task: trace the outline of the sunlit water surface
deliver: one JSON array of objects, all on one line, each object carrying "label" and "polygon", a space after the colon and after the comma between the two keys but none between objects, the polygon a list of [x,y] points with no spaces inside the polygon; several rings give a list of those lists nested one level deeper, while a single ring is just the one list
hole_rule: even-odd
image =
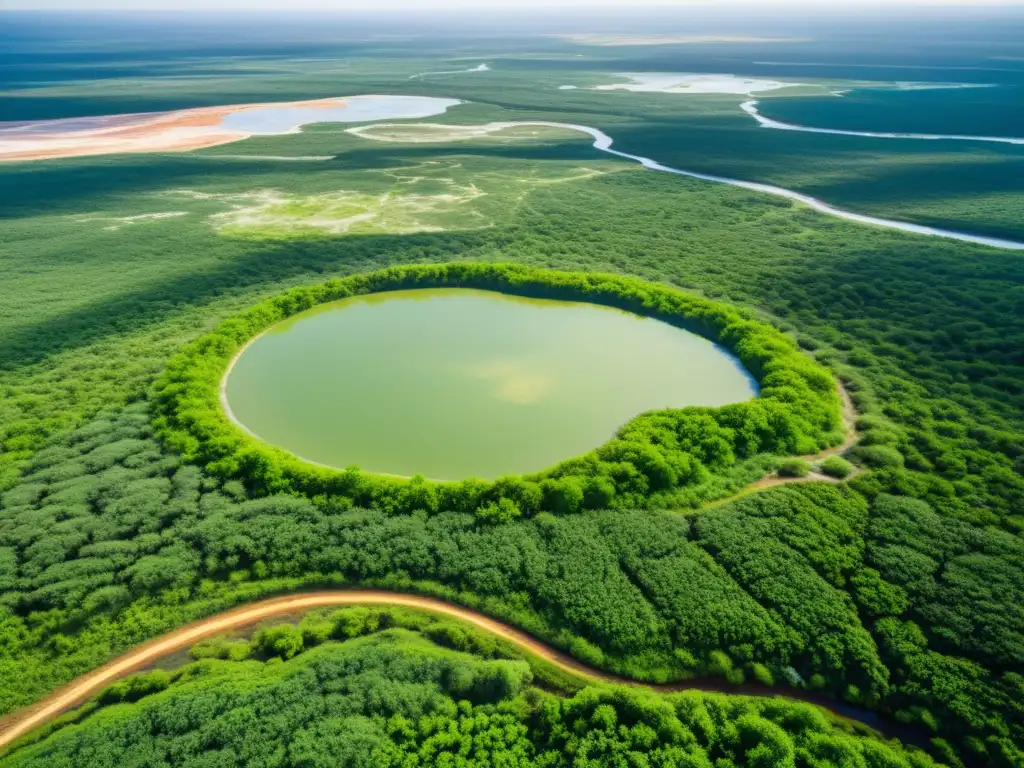
[{"label": "sunlit water surface", "polygon": [[460,100],[432,97],[384,95],[351,96],[344,99],[345,106],[327,107],[268,106],[247,109],[231,113],[222,118],[220,125],[225,128],[255,135],[273,135],[293,132],[303,125],[315,123],[350,123],[397,119],[417,119],[442,114],[450,107],[460,104]]},{"label": "sunlit water surface", "polygon": [[341,468],[355,464],[367,470],[408,476],[419,474],[436,479],[486,478],[539,470],[600,445],[633,416],[648,410],[692,405],[715,406],[745,400],[756,395],[756,382],[732,355],[706,339],[657,320],[587,303],[529,299],[469,289],[424,289],[375,294],[324,305],[287,320],[253,342],[238,359],[226,381],[226,400],[235,418],[255,435],[307,459]]}]

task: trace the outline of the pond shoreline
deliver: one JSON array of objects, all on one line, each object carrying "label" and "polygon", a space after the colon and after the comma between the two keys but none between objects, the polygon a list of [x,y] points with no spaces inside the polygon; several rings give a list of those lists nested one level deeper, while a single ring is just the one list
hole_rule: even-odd
[{"label": "pond shoreline", "polygon": [[250,342],[231,360],[220,383],[220,403],[227,417],[251,436],[305,460],[341,471],[355,464],[369,472],[395,477],[421,476],[436,482],[459,482],[471,477],[493,482],[502,476],[532,474],[603,446],[640,413],[692,407],[717,408],[757,397],[757,379],[727,347],[669,322],[593,301],[526,297],[507,292],[459,287],[439,287],[377,292],[321,304],[293,315]]}]

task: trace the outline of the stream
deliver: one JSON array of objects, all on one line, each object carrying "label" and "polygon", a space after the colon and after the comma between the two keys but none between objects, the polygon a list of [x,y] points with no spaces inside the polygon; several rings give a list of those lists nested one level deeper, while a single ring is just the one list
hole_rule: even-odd
[{"label": "stream", "polygon": [[759,102],[755,100],[750,100],[741,104],[741,109],[746,113],[757,120],[761,127],[782,130],[812,133],[874,138],[926,140],[975,141],[1024,145],[1024,138],[983,136],[971,135],[879,132],[854,131],[838,129],[818,128],[781,122],[761,115],[757,107]]},{"label": "stream", "polygon": [[543,121],[522,121],[507,124],[512,125],[533,125],[560,128],[586,133],[594,139],[593,148],[610,154],[637,162],[649,169],[737,187],[782,197],[802,203],[820,212],[855,222],[895,229],[915,234],[934,236],[1002,249],[1024,250],[1024,242],[977,235],[855,213],[834,207],[816,198],[795,191],[772,185],[735,179],[670,167],[649,158],[612,149],[613,139],[597,128],[582,125]]}]

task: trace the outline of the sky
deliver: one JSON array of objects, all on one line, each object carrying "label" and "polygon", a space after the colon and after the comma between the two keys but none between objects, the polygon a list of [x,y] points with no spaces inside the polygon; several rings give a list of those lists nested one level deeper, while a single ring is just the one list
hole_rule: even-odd
[{"label": "sky", "polygon": [[754,7],[761,8],[783,7],[854,12],[861,8],[903,6],[938,7],[974,7],[983,6],[1024,7],[1024,0],[629,0],[291,0],[284,6],[277,0],[0,0],[0,10],[80,10],[103,9],[148,10],[187,10],[276,11],[301,9],[323,11],[392,11],[410,10],[431,11],[470,9],[476,10],[562,9],[661,7],[681,8],[691,5],[704,8]]}]

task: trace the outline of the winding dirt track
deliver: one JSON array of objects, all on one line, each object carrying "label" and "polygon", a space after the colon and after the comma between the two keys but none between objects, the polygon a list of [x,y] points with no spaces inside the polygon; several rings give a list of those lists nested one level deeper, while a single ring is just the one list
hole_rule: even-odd
[{"label": "winding dirt track", "polygon": [[457,618],[502,638],[565,671],[590,681],[637,685],[664,692],[680,691],[686,689],[763,696],[778,696],[812,702],[842,716],[857,718],[857,713],[820,695],[793,689],[777,690],[753,686],[731,686],[711,680],[693,680],[671,684],[647,684],[610,674],[585,665],[533,637],[506,624],[469,609],[433,598],[384,590],[362,589],[340,589],[290,595],[249,604],[196,622],[140,645],[122,656],[81,677],[29,707],[11,714],[0,721],[0,749],[67,710],[80,705],[111,683],[160,659],[208,637],[274,617],[317,608],[356,605],[399,606],[420,609]]},{"label": "winding dirt track", "polygon": [[[783,485],[813,482],[824,482],[837,484],[853,478],[862,471],[854,466],[851,472],[846,478],[838,478],[813,471],[803,477],[790,477],[771,474],[756,481],[734,494],[713,501],[702,507],[701,511],[722,506],[760,490]],[[807,455],[796,457],[811,463],[818,463],[831,456],[839,456],[856,444],[860,437],[855,426],[858,414],[849,393],[840,380],[836,379],[836,384],[841,402],[845,436],[841,444],[812,455]]]},{"label": "winding dirt track", "polygon": [[[856,429],[857,412],[850,396],[843,384],[837,378],[836,383],[842,406],[842,414],[845,434],[843,442],[837,446],[826,449],[816,454],[799,456],[799,458],[810,463],[818,463],[832,456],[839,456],[857,443],[859,436]],[[795,483],[816,482],[840,483],[858,473],[855,468],[847,478],[838,478],[814,471],[803,477],[786,477],[774,474],[755,482],[736,495],[745,495],[760,489]],[[714,503],[715,507],[736,497],[730,497]]]}]

